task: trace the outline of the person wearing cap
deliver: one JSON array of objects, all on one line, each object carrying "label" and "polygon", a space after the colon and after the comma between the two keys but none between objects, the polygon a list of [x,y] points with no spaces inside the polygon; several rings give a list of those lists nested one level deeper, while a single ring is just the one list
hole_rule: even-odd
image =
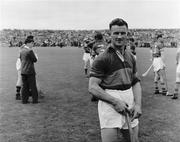
[{"label": "person wearing cap", "polygon": [[[23,104],[27,104],[28,103],[29,95],[30,93],[32,96],[33,104],[38,103],[38,93],[36,83],[36,74],[35,70],[34,63],[37,62],[37,58],[35,54],[32,49],[32,48],[34,44],[34,40],[32,35],[31,35],[27,37],[24,43],[26,43],[20,51],[21,70],[22,84],[21,94],[22,98],[22,102]],[[30,92],[31,90],[31,94]]]},{"label": "person wearing cap", "polygon": [[[20,52],[16,61],[16,65],[17,75],[16,90],[16,100],[21,100],[21,95],[20,94],[22,83],[21,71],[21,67]],[[39,84],[38,83],[37,81],[38,95],[39,98],[44,98],[44,93],[41,89]],[[19,48],[21,49],[26,45],[24,44]],[[30,91],[29,94],[30,92],[29,96],[33,96],[31,94],[31,89]],[[38,57],[36,53],[35,54],[36,58],[38,59]]]},{"label": "person wearing cap", "polygon": [[[151,58],[154,72],[154,94],[158,94],[162,93],[162,95],[166,95],[167,91],[166,85],[165,82],[165,64],[163,60],[164,60],[164,51],[163,47],[164,48],[162,36],[161,34],[158,34],[155,39],[154,45],[152,46],[150,50],[151,54]],[[162,88],[161,92],[160,92],[158,83],[160,82],[161,90]]]},{"label": "person wearing cap", "polygon": [[127,22],[120,18],[116,18],[109,23],[109,27],[111,34],[111,43],[104,52],[95,58],[90,71],[89,88],[89,92],[91,93],[99,99],[98,104],[98,112],[101,131],[101,136],[102,142],[113,142],[118,141],[118,132],[122,132],[123,135],[126,141],[130,141],[129,137],[128,128],[127,124],[125,120],[125,116],[128,112],[131,118],[131,123],[134,139],[138,142],[139,121],[138,120],[142,113],[141,108],[141,101],[142,93],[141,89],[140,80],[137,75],[137,70],[135,58],[133,56],[126,48],[128,40],[127,41],[128,26]]}]

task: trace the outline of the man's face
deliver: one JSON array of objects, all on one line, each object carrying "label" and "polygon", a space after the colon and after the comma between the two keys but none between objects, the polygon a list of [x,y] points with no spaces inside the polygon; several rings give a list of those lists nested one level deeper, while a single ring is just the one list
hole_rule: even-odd
[{"label": "man's face", "polygon": [[128,30],[126,26],[124,26],[126,25],[122,26],[115,25],[111,27],[111,38],[112,44],[116,47],[121,47],[126,45],[127,43],[127,34]]},{"label": "man's face", "polygon": [[28,46],[30,47],[28,48],[32,48],[34,46],[34,42],[30,42]]}]

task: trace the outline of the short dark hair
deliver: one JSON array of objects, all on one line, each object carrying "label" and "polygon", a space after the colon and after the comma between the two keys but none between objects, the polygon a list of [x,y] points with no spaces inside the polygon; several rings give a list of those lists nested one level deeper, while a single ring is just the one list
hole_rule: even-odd
[{"label": "short dark hair", "polygon": [[103,35],[99,32],[96,32],[95,37],[94,35],[95,40],[102,40],[103,39]]},{"label": "short dark hair", "polygon": [[133,37],[131,37],[128,39],[132,42],[134,42],[135,41]]},{"label": "short dark hair", "polygon": [[26,38],[24,43],[26,44],[29,43],[34,42],[33,36],[31,35]]},{"label": "short dark hair", "polygon": [[155,37],[158,39],[163,37],[163,35],[161,34],[159,34]]},{"label": "short dark hair", "polygon": [[116,18],[112,20],[109,25],[109,29],[111,29],[113,25],[121,26],[125,26],[124,25],[128,28],[128,26],[127,22],[120,18]]}]

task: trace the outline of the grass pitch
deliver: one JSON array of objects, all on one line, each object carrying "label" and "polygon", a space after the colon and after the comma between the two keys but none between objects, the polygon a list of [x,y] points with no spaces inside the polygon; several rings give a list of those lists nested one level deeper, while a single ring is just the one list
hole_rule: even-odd
[{"label": "grass pitch", "polygon": [[[0,50],[0,142],[101,142],[97,108],[97,103],[90,102],[90,96],[87,89],[88,85],[88,79],[84,76],[82,56],[84,52],[79,48],[34,48],[35,52],[37,52],[39,59],[38,63],[36,63],[37,81],[41,90],[43,90],[45,98],[40,100],[39,104],[31,104],[24,105],[19,101],[15,101],[15,86],[17,78],[17,73],[15,68],[15,64],[18,54],[18,48],[2,48]],[[158,95],[153,95],[153,73],[151,70],[147,77],[143,78],[141,76],[141,81],[143,92],[143,114],[140,120],[140,142],[179,142],[180,138],[180,100],[171,100],[170,97]],[[175,79],[175,57],[176,49],[166,49],[166,63],[167,69],[166,71],[168,80],[169,92],[173,91]],[[148,49],[139,49],[137,51],[137,62],[139,75],[145,72],[152,62],[149,61],[150,55]]]}]

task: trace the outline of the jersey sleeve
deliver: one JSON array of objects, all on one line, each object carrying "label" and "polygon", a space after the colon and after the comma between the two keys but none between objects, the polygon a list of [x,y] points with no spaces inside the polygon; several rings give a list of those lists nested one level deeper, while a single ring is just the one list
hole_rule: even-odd
[{"label": "jersey sleeve", "polygon": [[131,55],[132,56],[133,68],[133,73],[132,86],[136,84],[138,82],[140,82],[140,78],[138,77],[137,66],[135,58]]},{"label": "jersey sleeve", "polygon": [[102,79],[104,76],[105,78],[105,60],[103,58],[99,57],[97,57],[94,61],[91,68],[90,73],[90,77],[96,77]]}]

